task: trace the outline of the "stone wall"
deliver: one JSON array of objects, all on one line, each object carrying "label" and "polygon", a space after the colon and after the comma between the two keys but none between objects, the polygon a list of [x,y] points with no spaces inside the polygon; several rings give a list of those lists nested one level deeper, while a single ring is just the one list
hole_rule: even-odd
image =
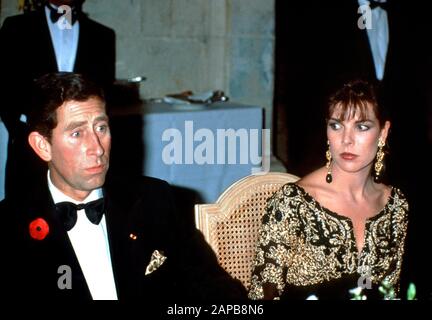
[{"label": "stone wall", "polygon": [[[128,78],[136,76],[145,76],[148,80],[142,84],[140,91],[143,98],[153,98],[188,90],[198,93],[203,91],[219,89],[225,91],[232,101],[261,106],[266,109],[266,127],[271,128],[274,75],[274,0],[108,0],[87,0],[84,5],[84,9],[90,17],[114,29],[117,36],[117,78]],[[1,0],[1,20],[10,15],[17,14],[18,0]]]}]

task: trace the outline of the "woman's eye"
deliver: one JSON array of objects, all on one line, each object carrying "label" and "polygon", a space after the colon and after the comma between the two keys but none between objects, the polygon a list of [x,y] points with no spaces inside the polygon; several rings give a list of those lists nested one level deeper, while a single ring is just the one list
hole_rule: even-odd
[{"label": "woman's eye", "polygon": [[333,122],[331,123],[329,123],[329,127],[334,130],[336,130],[340,128],[341,127],[339,123]]},{"label": "woman's eye", "polygon": [[74,137],[79,137],[80,136],[80,132],[78,131],[74,131],[76,132],[72,132],[71,136]]}]

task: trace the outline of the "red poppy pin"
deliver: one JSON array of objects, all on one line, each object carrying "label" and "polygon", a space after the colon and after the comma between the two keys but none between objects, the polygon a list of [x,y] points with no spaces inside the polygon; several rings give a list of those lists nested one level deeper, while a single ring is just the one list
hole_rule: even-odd
[{"label": "red poppy pin", "polygon": [[31,237],[37,240],[42,240],[48,235],[49,231],[49,226],[47,222],[42,218],[37,218],[31,222],[29,226],[29,230]]}]

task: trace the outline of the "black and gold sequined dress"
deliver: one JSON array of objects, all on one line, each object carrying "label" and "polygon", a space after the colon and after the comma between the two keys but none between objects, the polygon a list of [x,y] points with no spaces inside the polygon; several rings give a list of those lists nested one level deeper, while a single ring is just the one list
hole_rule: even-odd
[{"label": "black and gold sequined dress", "polygon": [[[349,289],[357,287],[360,282],[366,284],[370,281],[372,288],[363,292],[373,292],[384,279],[398,291],[401,267],[408,220],[407,221],[408,203],[399,189],[392,188],[390,197],[384,208],[377,215],[366,220],[364,245],[360,253],[357,248],[351,219],[340,215],[322,206],[301,187],[293,183],[288,183],[273,195],[268,201],[258,242],[249,295],[250,299],[277,298],[290,298],[303,299],[312,294],[321,299],[350,298]],[[375,293],[372,297],[378,297]]]}]

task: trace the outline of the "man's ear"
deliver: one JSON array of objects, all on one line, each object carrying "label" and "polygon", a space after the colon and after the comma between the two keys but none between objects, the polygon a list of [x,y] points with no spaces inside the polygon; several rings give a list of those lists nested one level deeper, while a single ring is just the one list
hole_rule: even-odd
[{"label": "man's ear", "polygon": [[51,145],[47,139],[42,135],[38,132],[34,131],[30,133],[28,137],[28,141],[30,145],[37,155],[43,160],[47,162],[51,161]]}]

